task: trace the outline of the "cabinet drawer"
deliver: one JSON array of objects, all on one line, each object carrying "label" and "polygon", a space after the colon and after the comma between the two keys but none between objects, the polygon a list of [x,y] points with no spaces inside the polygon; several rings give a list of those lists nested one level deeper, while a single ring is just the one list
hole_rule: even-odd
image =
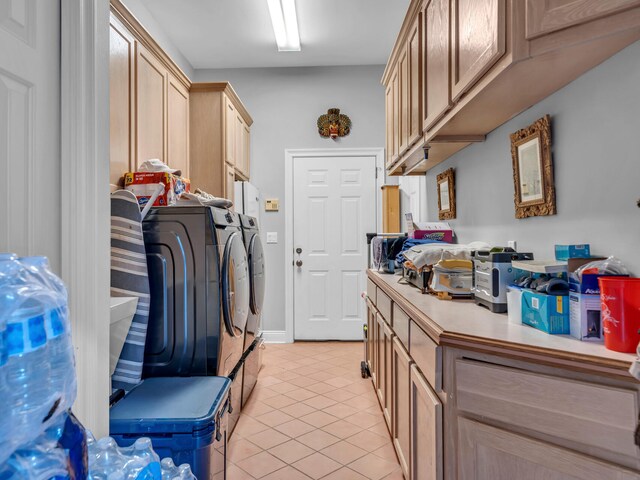
[{"label": "cabinet drawer", "polygon": [[370,279],[367,279],[367,295],[371,301],[374,305],[377,303],[376,296],[376,287],[375,283]]},{"label": "cabinet drawer", "polygon": [[427,380],[435,391],[439,393],[442,389],[441,378],[442,367],[441,364],[442,360],[441,349],[413,320],[410,320],[409,349],[409,353]]},{"label": "cabinet drawer", "polygon": [[529,372],[517,369],[467,360],[458,359],[455,366],[457,409],[481,416],[486,419],[493,419],[544,434],[634,458],[640,453],[634,443],[633,436],[638,417],[638,393],[634,390],[607,386]]},{"label": "cabinet drawer", "polygon": [[393,328],[395,333],[399,339],[402,343],[405,349],[409,350],[409,324],[410,320],[408,316],[401,308],[394,304],[393,307]]},{"label": "cabinet drawer", "polygon": [[376,301],[376,305],[380,313],[388,324],[392,326],[392,302],[390,298],[379,288],[377,288]]}]

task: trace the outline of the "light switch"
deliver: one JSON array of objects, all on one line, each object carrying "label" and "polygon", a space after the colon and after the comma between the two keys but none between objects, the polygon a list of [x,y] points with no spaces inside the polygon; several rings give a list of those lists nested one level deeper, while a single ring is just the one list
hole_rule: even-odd
[{"label": "light switch", "polygon": [[267,199],[265,203],[265,211],[278,211],[279,209],[279,200],[276,198],[272,199]]},{"label": "light switch", "polygon": [[276,232],[267,232],[267,244],[277,244],[278,242],[278,233]]}]

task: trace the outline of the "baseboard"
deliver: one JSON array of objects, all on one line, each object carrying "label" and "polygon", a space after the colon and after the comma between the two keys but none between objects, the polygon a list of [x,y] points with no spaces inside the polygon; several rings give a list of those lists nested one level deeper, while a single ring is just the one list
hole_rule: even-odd
[{"label": "baseboard", "polygon": [[290,343],[287,338],[287,334],[286,331],[263,331],[262,333],[265,343],[274,343],[278,344]]}]

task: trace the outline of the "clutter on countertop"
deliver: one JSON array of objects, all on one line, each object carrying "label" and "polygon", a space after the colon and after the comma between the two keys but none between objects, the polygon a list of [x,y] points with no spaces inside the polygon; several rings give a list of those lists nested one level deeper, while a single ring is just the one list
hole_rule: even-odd
[{"label": "clutter on countertop", "polygon": [[408,236],[415,239],[435,240],[436,241],[448,243],[453,243],[454,234],[453,230],[449,224],[445,222],[414,222],[411,212],[404,215],[408,229]]},{"label": "clutter on countertop", "polygon": [[170,173],[156,172],[130,172],[125,174],[125,189],[135,194],[138,200],[139,205],[143,206],[147,204],[155,191],[158,183],[164,184],[165,188],[164,193],[158,196],[152,206],[168,206],[175,205],[177,201],[182,195],[190,190],[190,184],[189,180]]},{"label": "clutter on countertop", "polygon": [[491,246],[484,242],[472,242],[466,245],[460,244],[436,243],[415,246],[404,252],[405,258],[413,263],[418,269],[428,265],[434,265],[443,260],[457,259],[472,261],[474,252],[480,250],[490,250]]},{"label": "clutter on countertop", "polygon": [[604,333],[604,339],[605,347],[611,350],[622,352],[633,353],[640,340],[640,278],[630,278],[621,276],[613,277],[603,276],[598,278],[601,290],[602,326]]},{"label": "clutter on countertop", "polygon": [[565,261],[571,258],[591,258],[590,249],[590,244],[572,245],[561,245],[555,244],[555,256],[556,260],[563,260]]},{"label": "clutter on countertop", "polygon": [[512,262],[513,267],[527,272],[547,274],[562,273],[567,272],[567,261],[549,260],[517,260]]},{"label": "clutter on countertop", "polygon": [[200,189],[196,189],[194,193],[187,192],[183,193],[176,203],[180,206],[195,205],[199,205],[216,207],[221,208],[230,208],[233,206],[233,202],[227,199],[214,196]]}]

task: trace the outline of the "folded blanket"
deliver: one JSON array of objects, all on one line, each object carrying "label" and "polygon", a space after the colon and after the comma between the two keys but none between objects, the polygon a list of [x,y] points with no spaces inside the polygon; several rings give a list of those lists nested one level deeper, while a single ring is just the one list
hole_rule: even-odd
[{"label": "folded blanket", "polygon": [[418,269],[428,265],[434,265],[443,260],[451,259],[472,260],[472,255],[474,251],[483,250],[489,250],[492,246],[483,242],[472,242],[466,245],[460,244],[449,244],[441,243],[417,245],[404,252],[404,256],[406,260],[410,260]]}]

